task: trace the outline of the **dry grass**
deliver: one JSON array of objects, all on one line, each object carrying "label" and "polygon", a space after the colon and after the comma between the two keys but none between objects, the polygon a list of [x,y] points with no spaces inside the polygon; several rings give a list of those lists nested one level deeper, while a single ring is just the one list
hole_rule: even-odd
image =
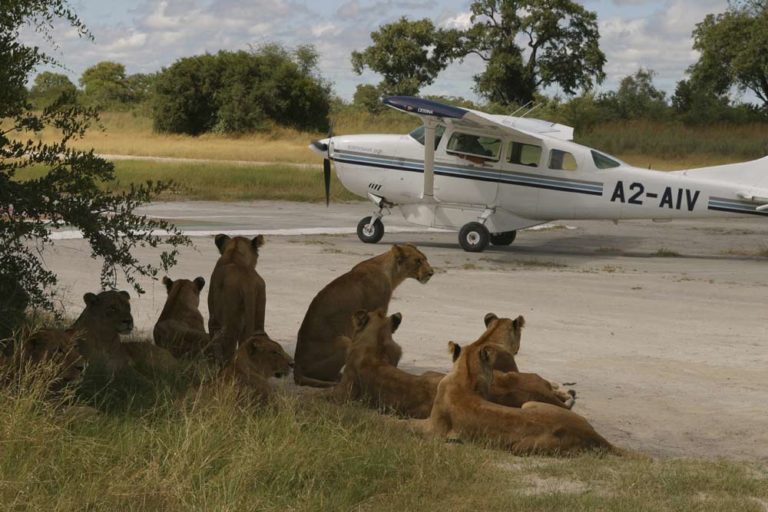
[{"label": "dry grass", "polygon": [[191,365],[185,386],[173,389],[157,384],[156,393],[136,398],[128,405],[108,408],[94,416],[79,415],[45,400],[45,377],[35,373],[8,380],[7,369],[0,369],[0,510],[164,510],[307,510],[442,511],[446,510],[531,511],[672,511],[685,510],[758,511],[768,498],[768,472],[762,464],[718,460],[650,460],[587,455],[565,459],[515,456],[471,444],[457,445],[417,437],[400,422],[352,404],[339,406],[298,395],[288,387],[281,390],[272,406],[254,407],[239,403],[230,388],[213,388],[198,394],[194,377],[211,373]]}]

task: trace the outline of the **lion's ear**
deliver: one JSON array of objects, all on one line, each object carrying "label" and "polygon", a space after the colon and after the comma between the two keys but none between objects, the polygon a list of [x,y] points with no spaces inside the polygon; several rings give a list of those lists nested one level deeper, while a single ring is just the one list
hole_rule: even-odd
[{"label": "lion's ear", "polygon": [[84,302],[87,306],[91,306],[97,304],[98,300],[98,296],[94,294],[89,292],[90,293],[86,293],[83,297]]},{"label": "lion's ear", "polygon": [[119,295],[125,299],[128,300],[130,300],[130,294],[126,291],[118,291]]},{"label": "lion's ear", "polygon": [[395,244],[392,248],[393,254],[394,252],[395,259],[398,264],[402,264],[406,261],[407,257],[406,253],[400,245]]},{"label": "lion's ear", "polygon": [[448,345],[449,354],[450,352],[452,355],[452,361],[455,362],[459,357],[461,353],[461,347],[459,344],[449,340]]},{"label": "lion's ear", "polygon": [[398,312],[390,316],[391,327],[391,333],[395,333],[402,321],[402,314]]},{"label": "lion's ear", "polygon": [[513,326],[515,330],[515,331],[519,331],[523,328],[525,324],[525,320],[523,316],[519,315],[513,322]]},{"label": "lion's ear", "polygon": [[353,323],[356,331],[362,330],[366,326],[368,322],[369,318],[368,312],[364,310],[359,310],[353,314]]},{"label": "lion's ear", "polygon": [[222,254],[223,254],[225,243],[230,240],[230,236],[223,234],[219,234],[217,235],[216,235],[214,240],[217,247],[221,255]]},{"label": "lion's ear", "polygon": [[197,277],[193,281],[197,288],[198,292],[202,290],[206,283],[205,279],[202,277]]},{"label": "lion's ear", "polygon": [[168,293],[170,293],[172,287],[174,282],[169,278],[170,277],[164,276],[162,280],[163,285],[165,286]]},{"label": "lion's ear", "polygon": [[485,315],[484,320],[485,326],[487,327],[489,326],[491,322],[498,319],[497,315],[491,312],[490,312]]},{"label": "lion's ear", "polygon": [[257,249],[262,246],[263,246],[265,242],[264,239],[263,235],[257,235],[257,236],[253,238],[251,243],[252,247]]}]

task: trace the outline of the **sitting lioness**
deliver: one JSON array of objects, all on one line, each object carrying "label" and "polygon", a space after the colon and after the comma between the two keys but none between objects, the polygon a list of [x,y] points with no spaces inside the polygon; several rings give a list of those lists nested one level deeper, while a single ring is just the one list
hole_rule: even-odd
[{"label": "sitting lioness", "polygon": [[133,329],[134,325],[130,307],[130,297],[127,291],[103,291],[97,295],[90,293],[84,294],[84,300],[86,307],[70,329],[78,334],[78,350],[89,363],[98,365],[111,372],[123,369],[131,365],[131,358],[121,342],[120,335],[130,333]]},{"label": "sitting lioness", "polygon": [[425,255],[412,244],[395,245],[387,252],[359,263],[348,272],[335,279],[317,294],[310,305],[299,330],[295,355],[294,379],[297,384],[324,387],[334,386],[340,379],[340,371],[345,362],[351,338],[354,333],[353,314],[359,310],[374,311],[379,309],[386,313],[393,291],[407,278],[415,278],[422,284],[427,283],[434,273]]},{"label": "sitting lioness", "polygon": [[428,431],[439,436],[454,440],[475,439],[492,443],[518,454],[540,453],[545,454],[560,454],[582,450],[595,449],[622,453],[596,432],[584,418],[569,410],[549,404],[537,402],[527,402],[520,408],[505,407],[487,400],[494,376],[493,369],[499,353],[504,352],[504,348],[499,345],[483,343],[483,338],[463,349],[453,342],[449,342],[449,348],[455,359],[452,371],[439,383],[431,414],[426,423]]},{"label": "sitting lioness", "polygon": [[416,418],[428,418],[438,384],[445,374],[427,372],[419,376],[410,374],[397,368],[401,353],[400,346],[392,339],[392,335],[400,324],[403,317],[398,312],[388,317],[381,309],[374,312],[358,311],[353,318],[355,332],[345,364],[341,381],[333,390],[334,396],[338,399],[362,400],[378,408],[390,409],[401,415]]},{"label": "sitting lioness", "polygon": [[174,281],[166,276],[162,281],[167,290],[168,296],[163,309],[153,329],[153,337],[155,344],[168,350],[177,358],[184,357],[196,356],[206,351],[210,342],[210,338],[205,330],[203,317],[199,310],[200,293],[206,283],[204,277],[198,277],[191,281],[187,279],[178,279]]},{"label": "sitting lioness", "polygon": [[293,366],[293,360],[284,350],[281,345],[270,339],[265,333],[252,336],[239,345],[234,356],[227,365],[223,367],[220,373],[220,381],[233,383],[251,399],[257,402],[264,402],[270,397],[272,390],[268,382],[269,377],[275,377],[279,378],[287,375]]},{"label": "sitting lioness", "polygon": [[264,238],[260,235],[250,240],[243,237],[232,237],[222,234],[215,236],[215,243],[221,255],[216,264],[211,277],[208,298],[209,316],[209,332],[216,355],[221,361],[228,361],[234,354],[236,345],[256,333],[263,333],[265,321],[266,289],[265,282],[255,269],[258,261],[259,249],[264,243]]}]

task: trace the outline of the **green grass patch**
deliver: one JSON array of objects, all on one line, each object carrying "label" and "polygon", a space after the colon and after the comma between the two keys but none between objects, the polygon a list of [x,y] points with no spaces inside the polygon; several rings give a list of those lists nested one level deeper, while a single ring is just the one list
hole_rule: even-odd
[{"label": "green grass patch", "polygon": [[[248,200],[282,200],[312,202],[324,201],[323,173],[320,168],[304,169],[281,165],[259,166],[219,163],[189,163],[134,161],[115,161],[116,181],[105,185],[104,189],[118,191],[127,189],[131,183],[141,183],[148,180],[173,182],[174,186],[156,199],[161,200],[218,200],[225,201]],[[331,183],[331,201],[338,202],[360,199],[343,188],[333,173]],[[41,176],[45,171],[42,167],[19,171],[16,179],[31,179]]]},{"label": "green grass patch", "polygon": [[678,257],[682,256],[677,252],[663,247],[659,249],[654,253],[654,256],[659,257]]}]

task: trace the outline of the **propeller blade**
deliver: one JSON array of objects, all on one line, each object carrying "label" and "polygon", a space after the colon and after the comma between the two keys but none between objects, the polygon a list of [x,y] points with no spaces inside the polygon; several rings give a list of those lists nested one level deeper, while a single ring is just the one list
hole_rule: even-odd
[{"label": "propeller blade", "polygon": [[329,206],[330,191],[331,169],[331,164],[329,159],[325,158],[323,161],[323,166],[324,182],[325,190],[326,206]]}]

